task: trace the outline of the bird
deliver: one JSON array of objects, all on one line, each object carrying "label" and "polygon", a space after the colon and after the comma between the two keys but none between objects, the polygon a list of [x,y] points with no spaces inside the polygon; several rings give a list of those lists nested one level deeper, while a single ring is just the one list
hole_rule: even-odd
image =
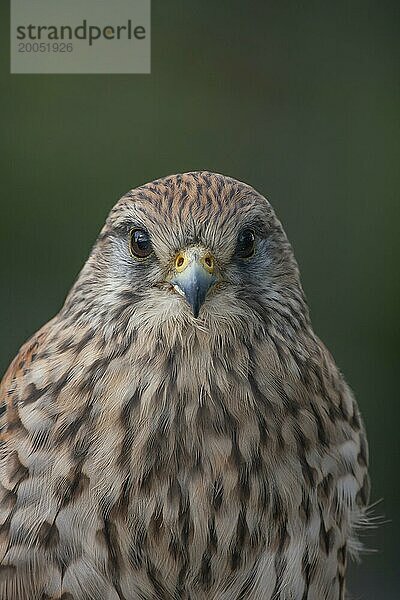
[{"label": "bird", "polygon": [[365,430],[355,398],[329,352],[314,332],[293,249],[269,201],[251,186],[227,176],[204,170],[167,176],[128,191],[112,209],[60,312],[22,346],[1,383],[0,520],[0,600],[343,600],[346,593],[346,569],[349,558],[358,556],[362,545],[358,534],[366,520],[369,498],[368,451]]}]

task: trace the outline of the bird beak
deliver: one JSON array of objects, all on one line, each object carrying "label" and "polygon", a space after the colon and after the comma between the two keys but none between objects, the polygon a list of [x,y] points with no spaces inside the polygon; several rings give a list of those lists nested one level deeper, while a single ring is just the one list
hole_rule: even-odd
[{"label": "bird beak", "polygon": [[178,293],[184,296],[191,308],[195,318],[197,318],[201,307],[205,300],[208,291],[217,281],[215,274],[215,260],[211,253],[201,248],[195,247],[178,252],[174,261],[174,275],[170,281]]}]

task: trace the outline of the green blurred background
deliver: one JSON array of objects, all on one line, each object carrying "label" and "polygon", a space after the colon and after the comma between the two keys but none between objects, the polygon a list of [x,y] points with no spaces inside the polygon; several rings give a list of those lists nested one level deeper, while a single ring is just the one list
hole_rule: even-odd
[{"label": "green blurred background", "polygon": [[23,341],[58,311],[111,206],[128,189],[168,173],[205,169],[224,173],[250,183],[269,198],[284,224],[299,261],[316,331],[328,345],[357,395],[369,434],[374,501],[383,498],[376,511],[392,521],[367,536],[367,544],[379,552],[365,556],[362,565],[351,570],[352,598],[398,599],[399,475],[399,211],[400,3],[385,1],[319,2],[173,1],[152,0],[152,75],[9,75],[9,20],[6,2],[1,6],[1,126],[3,150],[1,157],[1,280],[0,309],[1,329],[0,368],[3,372]]}]

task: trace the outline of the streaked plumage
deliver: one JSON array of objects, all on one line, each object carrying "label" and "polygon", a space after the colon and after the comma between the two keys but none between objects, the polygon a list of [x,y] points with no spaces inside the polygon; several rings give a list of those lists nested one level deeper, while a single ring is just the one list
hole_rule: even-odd
[{"label": "streaked plumage", "polygon": [[[357,404],[332,358],[313,331],[290,244],[269,203],[251,187],[222,175],[200,172],[166,177],[131,191],[116,204],[61,311],[22,348],[3,379],[0,396],[5,412],[2,418],[0,489],[0,600],[153,600],[240,600],[339,600],[344,598],[346,556],[359,548],[354,529],[363,519],[368,498],[367,446]],[[214,279],[197,318],[175,284],[178,253],[193,251],[216,261],[209,269]],[[131,230],[147,231],[154,253],[138,261],[129,251]],[[243,230],[254,232],[256,240],[254,255],[244,258],[237,254],[238,239]]]}]

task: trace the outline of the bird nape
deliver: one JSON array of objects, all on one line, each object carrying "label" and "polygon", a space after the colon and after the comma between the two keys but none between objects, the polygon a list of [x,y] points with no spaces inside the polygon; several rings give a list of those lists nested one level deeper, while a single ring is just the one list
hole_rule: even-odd
[{"label": "bird nape", "polygon": [[328,351],[314,333],[291,246],[268,201],[250,186],[219,174],[194,172],[163,178],[128,192],[113,208],[88,259],[59,313],[24,345],[3,378],[0,395],[4,413],[1,423],[0,518],[0,600],[242,600],[339,600],[344,598],[346,561],[360,549],[355,532],[364,519],[369,492],[367,444],[357,404]]}]

